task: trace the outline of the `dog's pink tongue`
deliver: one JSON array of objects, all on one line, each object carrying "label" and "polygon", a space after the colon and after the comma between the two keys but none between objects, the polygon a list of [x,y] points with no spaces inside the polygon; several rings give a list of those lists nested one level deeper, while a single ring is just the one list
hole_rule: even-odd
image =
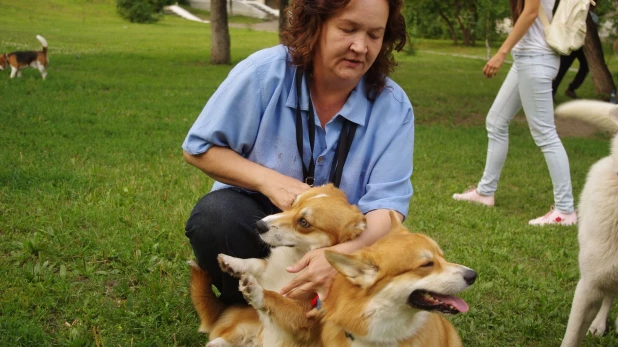
[{"label": "dog's pink tongue", "polygon": [[452,306],[456,309],[461,313],[465,313],[469,311],[469,307],[467,303],[465,301],[458,297],[452,296],[446,296],[435,294],[433,294],[433,297],[444,303]]}]

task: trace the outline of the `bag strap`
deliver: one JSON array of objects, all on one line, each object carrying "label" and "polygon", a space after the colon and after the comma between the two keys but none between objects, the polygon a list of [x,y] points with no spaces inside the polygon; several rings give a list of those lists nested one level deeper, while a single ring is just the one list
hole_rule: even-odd
[{"label": "bag strap", "polygon": [[[313,156],[313,152],[315,140],[315,125],[313,107],[309,90],[309,80],[302,68],[297,68],[295,76],[296,82],[297,101],[296,108],[296,134],[297,146],[303,171],[303,181],[312,187],[315,182],[315,162]],[[335,156],[331,165],[329,180],[337,189],[340,185],[342,176],[343,168],[352,144],[356,130],[357,124],[345,119],[343,123],[340,135],[335,149]],[[309,160],[309,167],[305,167],[303,156],[303,141],[304,135],[300,105],[300,101],[303,75],[305,76],[309,103],[307,115],[308,131],[311,152],[311,156]]]}]

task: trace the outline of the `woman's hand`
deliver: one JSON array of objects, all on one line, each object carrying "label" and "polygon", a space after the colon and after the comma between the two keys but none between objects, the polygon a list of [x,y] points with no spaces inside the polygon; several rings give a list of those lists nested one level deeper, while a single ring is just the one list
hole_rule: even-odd
[{"label": "woman's hand", "polygon": [[325,300],[329,293],[332,282],[337,272],[328,262],[324,256],[324,248],[310,251],[294,265],[287,268],[287,272],[297,273],[304,269],[306,270],[296,277],[281,289],[281,294],[293,299],[308,299],[313,297],[316,292],[321,300]]},{"label": "woman's hand", "polygon": [[483,73],[487,78],[491,78],[495,76],[500,68],[503,64],[506,57],[506,54],[499,52],[491,58],[487,63],[483,69]]},{"label": "woman's hand", "polygon": [[280,174],[272,170],[270,175],[265,176],[259,187],[259,191],[267,197],[276,206],[283,211],[290,209],[291,206],[296,197],[310,188],[310,186],[305,183],[291,177]]}]

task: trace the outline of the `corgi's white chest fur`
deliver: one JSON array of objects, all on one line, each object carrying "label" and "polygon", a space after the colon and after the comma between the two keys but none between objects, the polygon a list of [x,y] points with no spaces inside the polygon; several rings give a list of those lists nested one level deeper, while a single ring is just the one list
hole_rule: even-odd
[{"label": "corgi's white chest fur", "polygon": [[256,278],[259,284],[263,286],[264,289],[278,292],[281,288],[292,280],[299,273],[290,273],[285,269],[289,266],[294,264],[301,259],[306,252],[295,247],[277,247],[272,249],[271,254],[268,258],[267,266],[262,274]]}]

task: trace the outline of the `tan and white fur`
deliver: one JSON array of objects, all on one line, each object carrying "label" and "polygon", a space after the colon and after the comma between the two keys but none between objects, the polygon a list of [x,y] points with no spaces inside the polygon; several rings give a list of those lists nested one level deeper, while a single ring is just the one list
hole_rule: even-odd
[{"label": "tan and white fur", "polygon": [[[310,309],[310,303],[284,298],[278,294],[279,290],[298,274],[287,273],[286,268],[296,263],[310,250],[330,246],[353,239],[363,231],[366,225],[365,217],[356,206],[350,205],[344,193],[329,183],[328,185],[312,188],[297,197],[289,210],[274,215],[268,216],[257,222],[257,228],[262,239],[272,247],[270,256],[265,259],[241,259],[221,254],[218,259],[222,269],[236,277],[241,277],[240,289],[253,307],[232,307],[236,312],[231,312],[219,302],[208,289],[210,284],[208,275],[193,262],[192,267],[191,292],[193,301],[201,320],[200,332],[209,332],[210,343],[206,346],[244,346],[250,341],[260,346],[309,346],[317,339],[316,322],[305,318],[304,313]],[[273,296],[277,297],[277,304],[280,309],[273,313],[266,309]],[[249,282],[266,289],[259,292],[248,293]],[[240,329],[232,329],[234,325],[243,327]]]},{"label": "tan and white fur", "polygon": [[[462,345],[460,337],[450,322],[440,314],[434,313],[439,311],[451,313],[466,312],[469,306],[462,300],[451,296],[466,289],[476,280],[476,273],[467,267],[447,262],[437,244],[425,235],[411,233],[403,227],[395,213],[391,211],[391,230],[389,234],[368,248],[348,255],[326,250],[324,255],[339,273],[335,279],[329,295],[319,311],[313,309],[312,314],[320,323],[320,340],[315,346],[433,346],[456,347]],[[259,285],[250,279],[243,278],[245,296],[258,303],[273,316],[286,309],[285,298],[272,292],[268,301],[263,299],[268,291],[264,291]],[[286,331],[289,335],[295,331]]]},{"label": "tan and white fur", "polygon": [[47,53],[48,51],[48,45],[46,40],[42,36],[38,35],[36,37],[42,46],[42,51],[18,51],[0,55],[0,70],[6,69],[8,64],[11,68],[11,73],[10,78],[21,77],[21,70],[28,67],[37,68],[40,72],[44,80],[47,75],[47,67],[49,60]]},{"label": "tan and white fur", "polygon": [[[587,331],[596,336],[601,336],[605,333],[608,314],[614,298],[618,292],[618,136],[614,136],[611,144],[610,155],[601,159],[590,168],[578,205],[578,233],[580,278],[576,288],[566,331],[561,346],[579,346],[585,337]],[[593,100],[577,100],[563,104],[556,108],[555,116],[574,118],[596,125],[600,130],[618,131],[618,105]],[[615,326],[618,332],[618,319]]]},{"label": "tan and white fur", "polygon": [[435,241],[425,235],[412,233],[402,226],[395,213],[391,211],[391,232],[369,247],[348,255],[325,251],[327,259],[339,273],[335,279],[328,298],[323,304],[321,341],[324,346],[425,346],[436,346],[453,347],[462,345],[459,335],[450,322],[438,312],[451,313],[467,312],[469,308],[466,302],[454,295],[466,289],[475,282],[477,275],[475,271],[467,267],[446,261],[443,253]]}]

